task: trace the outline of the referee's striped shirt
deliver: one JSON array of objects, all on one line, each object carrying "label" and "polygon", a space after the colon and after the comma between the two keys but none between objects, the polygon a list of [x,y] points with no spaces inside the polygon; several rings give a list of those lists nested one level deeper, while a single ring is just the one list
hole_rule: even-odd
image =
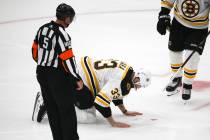
[{"label": "referee's striped shirt", "polygon": [[75,60],[71,45],[71,38],[65,30],[63,26],[58,24],[53,21],[50,22],[40,27],[36,35],[32,48],[32,54],[33,58],[37,63],[38,65],[42,66],[53,67],[57,68],[61,66],[68,72],[72,74],[75,78],[80,79],[80,77],[78,74],[78,69],[77,69]]}]

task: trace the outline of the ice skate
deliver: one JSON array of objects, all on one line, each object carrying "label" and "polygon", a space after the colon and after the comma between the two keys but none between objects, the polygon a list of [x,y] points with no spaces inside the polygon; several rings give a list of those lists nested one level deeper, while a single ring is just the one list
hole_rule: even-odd
[{"label": "ice skate", "polygon": [[183,83],[182,97],[183,100],[189,100],[191,97],[191,93],[192,85],[184,84]]},{"label": "ice skate", "polygon": [[182,78],[180,77],[176,77],[178,78],[174,78],[172,82],[166,87],[166,90],[167,96],[171,96],[180,92],[181,87],[182,83]]},{"label": "ice skate", "polygon": [[46,113],[46,107],[44,106],[43,99],[41,95],[41,92],[38,92],[35,100],[33,112],[32,117],[32,121],[34,121],[41,122],[43,119]]}]

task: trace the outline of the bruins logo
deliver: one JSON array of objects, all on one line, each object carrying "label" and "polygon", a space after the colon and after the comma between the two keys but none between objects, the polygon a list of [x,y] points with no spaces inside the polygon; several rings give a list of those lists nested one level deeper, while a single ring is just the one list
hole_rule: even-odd
[{"label": "bruins logo", "polygon": [[182,4],[181,8],[183,13],[186,17],[191,18],[196,17],[194,16],[198,15],[200,7],[198,2],[195,0],[185,0]]},{"label": "bruins logo", "polygon": [[111,93],[113,97],[113,99],[115,99],[119,98],[120,94],[119,93],[119,89],[118,88],[114,88],[111,92]]}]

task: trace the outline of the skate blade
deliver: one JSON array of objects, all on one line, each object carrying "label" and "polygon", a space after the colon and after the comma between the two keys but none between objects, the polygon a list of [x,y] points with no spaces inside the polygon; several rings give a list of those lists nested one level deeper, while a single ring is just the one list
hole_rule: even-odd
[{"label": "skate blade", "polygon": [[38,92],[36,97],[33,110],[32,117],[32,121],[35,121],[36,115],[38,111],[37,106],[37,101],[40,95],[40,93]]},{"label": "skate blade", "polygon": [[179,93],[180,92],[180,88],[177,88],[175,91],[169,92],[166,91],[167,96],[172,96]]},{"label": "skate blade", "polygon": [[190,100],[183,100],[183,104],[187,106],[188,105],[190,105]]}]

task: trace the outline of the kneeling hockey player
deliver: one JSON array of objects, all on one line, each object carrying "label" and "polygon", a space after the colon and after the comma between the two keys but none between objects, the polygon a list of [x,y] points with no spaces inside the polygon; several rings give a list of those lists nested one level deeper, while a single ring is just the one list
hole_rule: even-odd
[{"label": "kneeling hockey player", "polygon": [[[142,115],[142,113],[127,110],[123,103],[123,97],[129,94],[131,88],[137,89],[147,87],[151,82],[151,75],[149,71],[141,69],[134,71],[132,67],[121,61],[109,59],[110,60],[93,60],[87,56],[83,57],[78,65],[79,72],[81,77],[84,82],[84,88],[76,93],[75,94],[75,102],[77,117],[78,122],[83,123],[92,123],[96,121],[96,114],[95,110],[99,111],[107,120],[111,126],[116,127],[130,127],[130,125],[128,124],[116,121],[113,119],[111,111],[110,104],[112,102],[120,109],[123,114],[127,116],[131,116]],[[38,92],[34,107],[34,111],[33,113],[32,120],[39,122],[41,122],[43,118],[46,113],[46,109],[42,100],[41,92]]]}]

